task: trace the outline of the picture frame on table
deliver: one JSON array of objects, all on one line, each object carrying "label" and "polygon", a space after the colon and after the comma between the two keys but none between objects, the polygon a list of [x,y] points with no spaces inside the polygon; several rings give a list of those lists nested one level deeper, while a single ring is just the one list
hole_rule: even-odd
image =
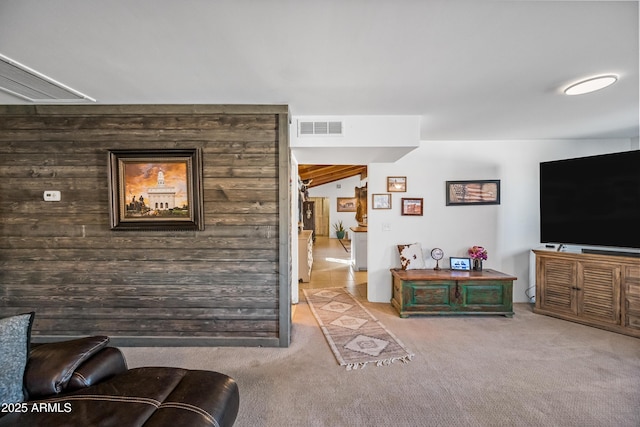
[{"label": "picture frame on table", "polygon": [[135,149],[133,150],[108,150],[108,161],[110,216],[111,230],[204,230],[202,171],[202,155],[200,149]]},{"label": "picture frame on table", "polygon": [[453,270],[466,271],[470,271],[471,269],[471,259],[467,257],[468,258],[462,257],[450,257],[450,269]]}]

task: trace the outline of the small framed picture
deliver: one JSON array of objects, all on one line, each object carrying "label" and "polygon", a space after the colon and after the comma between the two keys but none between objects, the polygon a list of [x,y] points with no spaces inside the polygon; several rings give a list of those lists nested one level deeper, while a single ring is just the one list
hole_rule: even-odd
[{"label": "small framed picture", "polygon": [[375,209],[391,209],[391,194],[372,194],[372,208]]},{"label": "small framed picture", "polygon": [[391,176],[387,178],[387,192],[407,192],[407,177]]},{"label": "small framed picture", "polygon": [[471,263],[470,258],[469,258],[450,257],[450,268],[451,270],[455,270],[470,271],[471,269]]},{"label": "small framed picture", "polygon": [[457,205],[500,205],[500,180],[476,180],[474,181],[446,181],[446,206]]},{"label": "small framed picture", "polygon": [[423,198],[401,198],[402,206],[402,215],[413,216],[423,216]]},{"label": "small framed picture", "polygon": [[356,198],[354,197],[345,198],[343,197],[338,197],[337,200],[337,211],[340,212],[356,212]]}]

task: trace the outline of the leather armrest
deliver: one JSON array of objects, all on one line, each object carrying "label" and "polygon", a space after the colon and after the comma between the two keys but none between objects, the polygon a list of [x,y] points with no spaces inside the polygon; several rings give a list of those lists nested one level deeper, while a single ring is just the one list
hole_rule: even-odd
[{"label": "leather armrest", "polygon": [[105,336],[95,336],[60,342],[42,344],[33,348],[30,353],[24,376],[24,383],[29,399],[33,399],[57,394],[63,391],[70,379],[75,369],[101,349],[108,343],[109,338]]},{"label": "leather armrest", "polygon": [[105,347],[77,368],[73,373],[65,389],[66,392],[73,391],[90,386],[124,372],[127,371],[126,361],[121,351],[114,347]]}]

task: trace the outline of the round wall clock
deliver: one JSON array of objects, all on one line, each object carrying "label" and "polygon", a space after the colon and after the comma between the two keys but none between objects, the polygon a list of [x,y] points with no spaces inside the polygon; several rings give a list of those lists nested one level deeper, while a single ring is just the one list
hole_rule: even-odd
[{"label": "round wall clock", "polygon": [[431,252],[431,256],[435,261],[436,259],[436,265],[433,270],[440,270],[439,264],[439,260],[441,260],[444,256],[444,252],[442,249],[438,248],[434,248]]}]

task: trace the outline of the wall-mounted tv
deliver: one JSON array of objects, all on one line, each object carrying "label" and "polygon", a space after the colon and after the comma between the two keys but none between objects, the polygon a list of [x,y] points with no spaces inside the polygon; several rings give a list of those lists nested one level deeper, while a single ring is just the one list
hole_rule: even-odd
[{"label": "wall-mounted tv", "polygon": [[540,163],[540,227],[542,243],[551,243],[624,248],[640,248],[640,150],[547,162]]}]

